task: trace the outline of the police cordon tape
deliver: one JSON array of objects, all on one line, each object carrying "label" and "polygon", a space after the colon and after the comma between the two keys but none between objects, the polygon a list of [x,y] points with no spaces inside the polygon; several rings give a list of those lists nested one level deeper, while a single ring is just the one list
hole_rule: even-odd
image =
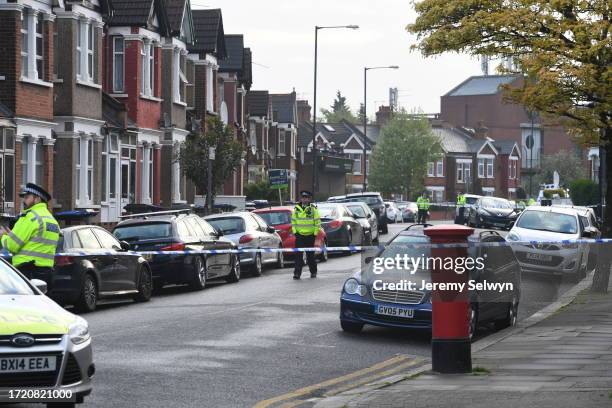
[{"label": "police cordon tape", "polygon": [[[533,246],[557,244],[565,245],[578,244],[599,244],[612,243],[612,238],[605,238],[601,239],[560,240],[552,241],[514,241],[451,243],[442,243],[438,244],[428,243],[392,243],[387,245],[359,246],[354,245],[335,247],[285,248],[259,248],[213,249],[189,250],[161,251],[124,251],[123,253],[138,255],[171,255],[194,254],[261,253],[275,253],[279,252],[288,253],[313,252],[354,252],[374,250],[381,250],[390,246],[395,247],[422,248],[463,248],[486,247]],[[81,251],[76,251],[56,253],[55,256],[81,256],[104,255],[116,255],[118,251],[103,251],[92,250],[87,252]],[[11,255],[6,253],[0,253],[0,257],[5,258],[11,257]]]}]

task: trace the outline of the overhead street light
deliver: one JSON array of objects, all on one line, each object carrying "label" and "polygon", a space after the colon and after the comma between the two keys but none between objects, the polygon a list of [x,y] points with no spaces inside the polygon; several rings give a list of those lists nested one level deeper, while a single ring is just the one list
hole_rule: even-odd
[{"label": "overhead street light", "polygon": [[362,157],[363,165],[363,186],[362,191],[366,193],[367,187],[367,173],[368,169],[366,164],[367,162],[367,97],[367,73],[369,70],[390,69],[399,69],[399,66],[395,65],[390,65],[388,66],[364,67],[364,98],[363,131],[364,135],[363,148],[363,159]]},{"label": "overhead street light", "polygon": [[316,160],[317,156],[316,139],[316,133],[317,97],[317,72],[318,50],[318,31],[324,29],[350,29],[354,30],[359,29],[359,25],[340,25],[338,26],[315,26],[315,44],[314,67],[314,84],[313,107],[313,119],[312,126],[313,124],[312,139],[312,163],[313,167],[312,172],[312,189],[313,197],[316,193],[317,187],[317,171]]}]

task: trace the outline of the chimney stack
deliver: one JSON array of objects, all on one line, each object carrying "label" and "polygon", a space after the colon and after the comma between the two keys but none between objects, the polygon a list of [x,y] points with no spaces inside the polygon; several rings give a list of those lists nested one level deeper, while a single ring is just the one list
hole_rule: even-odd
[{"label": "chimney stack", "polygon": [[311,106],[309,105],[307,100],[298,100],[297,103],[298,119],[298,123],[309,122],[312,120],[311,115]]},{"label": "chimney stack", "polygon": [[477,127],[474,130],[474,134],[475,138],[483,140],[487,139],[488,135],[488,131],[489,129],[485,126],[483,121],[482,120],[478,121]]},{"label": "chimney stack", "polygon": [[376,113],[376,123],[381,127],[386,125],[391,119],[392,114],[392,110],[390,106],[380,106],[378,111]]}]

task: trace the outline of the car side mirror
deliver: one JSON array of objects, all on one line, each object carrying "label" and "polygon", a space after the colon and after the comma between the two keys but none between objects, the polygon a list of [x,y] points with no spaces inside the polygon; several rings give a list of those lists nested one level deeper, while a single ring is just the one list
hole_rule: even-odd
[{"label": "car side mirror", "polygon": [[47,292],[47,284],[45,281],[38,279],[32,279],[31,278],[30,283],[38,289],[41,293],[46,294]]},{"label": "car side mirror", "polygon": [[217,230],[219,231],[215,231],[215,235],[218,237],[220,237],[224,236],[224,234],[223,230]]},{"label": "car side mirror", "polygon": [[511,221],[509,224],[509,229],[513,228],[515,224],[515,221]]},{"label": "car side mirror", "polygon": [[274,227],[270,226],[269,225],[266,229],[267,232],[270,233],[275,233],[276,231]]},{"label": "car side mirror", "polygon": [[371,218],[371,214],[368,213],[366,216],[367,219],[370,219]]},{"label": "car side mirror", "polygon": [[120,241],[121,250],[126,251],[130,250],[131,246],[130,243],[129,243],[125,241]]}]

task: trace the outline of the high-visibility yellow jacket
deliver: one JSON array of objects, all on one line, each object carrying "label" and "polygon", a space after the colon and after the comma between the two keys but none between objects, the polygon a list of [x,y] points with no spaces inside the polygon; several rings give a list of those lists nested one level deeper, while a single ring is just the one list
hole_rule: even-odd
[{"label": "high-visibility yellow jacket", "polygon": [[421,196],[417,198],[417,205],[418,209],[425,210],[429,210],[430,204],[429,199],[426,197]]},{"label": "high-visibility yellow jacket", "polygon": [[58,223],[51,214],[48,209],[46,203],[41,202],[22,212],[14,227],[10,233],[3,235],[0,241],[3,248],[7,249],[13,256],[12,261],[13,265],[17,267],[22,264],[34,261],[35,265],[41,267],[53,267],[56,250],[60,235],[60,228]]},{"label": "high-visibility yellow jacket", "polygon": [[319,232],[321,223],[318,208],[313,205],[309,205],[303,208],[301,204],[297,204],[292,213],[292,218],[291,222],[293,234],[306,235],[312,235],[316,236]]},{"label": "high-visibility yellow jacket", "polygon": [[536,204],[536,201],[532,198],[531,197],[528,201],[527,206],[531,206]]},{"label": "high-visibility yellow jacket", "polygon": [[457,197],[457,206],[464,207],[466,203],[466,199],[464,195],[463,194],[459,194]]}]

